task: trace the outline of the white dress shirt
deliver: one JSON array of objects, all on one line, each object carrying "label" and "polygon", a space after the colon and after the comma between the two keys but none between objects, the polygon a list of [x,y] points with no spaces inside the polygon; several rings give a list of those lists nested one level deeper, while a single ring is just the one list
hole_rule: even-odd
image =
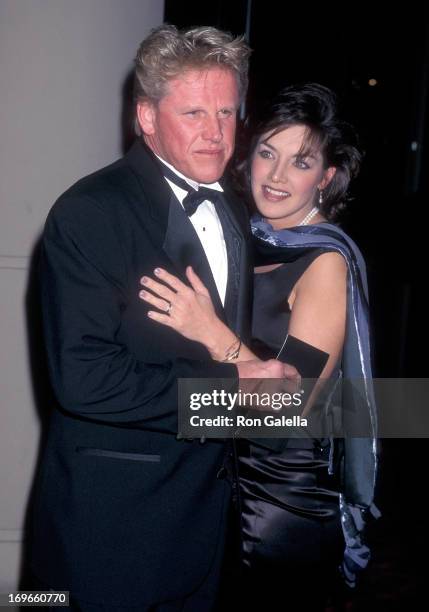
[{"label": "white dress shirt", "polygon": [[[222,304],[224,304],[225,298],[228,274],[228,268],[227,251],[222,226],[215,208],[214,204],[208,200],[204,200],[198,207],[195,213],[189,218],[199,238],[205,253],[212,272],[213,276]],[[164,177],[176,196],[183,208],[183,201],[187,194],[185,190],[175,184],[167,178]],[[173,171],[176,175],[184,180],[189,184],[191,188],[198,190],[200,184],[186,177],[178,171],[170,164],[158,156],[161,161]],[[203,186],[218,191],[223,192],[221,185],[217,182],[210,184],[201,184]]]}]

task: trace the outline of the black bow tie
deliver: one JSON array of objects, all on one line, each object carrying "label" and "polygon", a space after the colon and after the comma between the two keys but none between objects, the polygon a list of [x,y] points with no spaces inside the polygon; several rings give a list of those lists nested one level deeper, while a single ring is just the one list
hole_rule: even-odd
[{"label": "black bow tie", "polygon": [[201,203],[208,200],[215,204],[218,202],[219,196],[219,192],[213,189],[207,187],[201,186],[196,190],[183,179],[177,175],[169,168],[162,162],[162,169],[164,176],[178,187],[188,192],[182,203],[185,211],[190,218],[194,214]]},{"label": "black bow tie", "polygon": [[182,203],[186,213],[189,217],[193,215],[196,211],[199,205],[203,202],[207,200],[211,201],[215,206],[218,201],[218,192],[212,189],[205,187],[200,186],[198,191],[192,189],[184,199]]}]

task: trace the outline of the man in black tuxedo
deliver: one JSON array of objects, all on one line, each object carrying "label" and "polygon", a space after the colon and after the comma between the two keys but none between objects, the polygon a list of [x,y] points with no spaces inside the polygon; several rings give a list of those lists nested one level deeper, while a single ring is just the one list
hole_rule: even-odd
[{"label": "man in black tuxedo", "polygon": [[[102,610],[199,611],[213,609],[224,548],[226,517],[230,500],[230,483],[223,477],[229,446],[223,441],[177,440],[177,378],[217,378],[282,377],[285,372],[281,363],[256,361],[234,364],[230,347],[225,347],[225,361],[214,361],[203,347],[152,321],[138,295],[142,276],[151,275],[156,267],[163,267],[186,282],[185,267],[191,265],[208,288],[217,312],[238,335],[246,337],[249,315],[250,264],[247,253],[248,219],[244,208],[226,185],[218,182],[233,151],[237,108],[246,88],[248,48],[243,41],[210,27],[180,32],[171,25],[156,29],[141,45],[135,62],[136,125],[140,137],[123,159],[77,182],[59,198],[48,216],[44,233],[41,276],[45,336],[51,379],[59,405],[52,414],[34,508],[31,567],[39,587],[69,590],[76,610]],[[186,191],[197,192],[201,187],[210,189],[194,212],[185,206]]]}]

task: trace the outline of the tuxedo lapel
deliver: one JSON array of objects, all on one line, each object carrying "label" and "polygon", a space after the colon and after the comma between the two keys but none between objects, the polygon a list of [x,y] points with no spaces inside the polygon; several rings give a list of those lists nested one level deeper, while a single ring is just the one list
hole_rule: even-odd
[{"label": "tuxedo lapel", "polygon": [[250,322],[250,302],[249,298],[251,287],[251,263],[249,259],[249,246],[248,242],[249,230],[249,223],[247,215],[243,213],[243,206],[234,193],[226,185],[222,185],[224,190],[223,196],[224,206],[221,221],[228,250],[228,281],[225,302],[225,309],[228,323],[243,339],[247,338]]},{"label": "tuxedo lapel", "polygon": [[224,308],[226,319],[229,325],[235,329],[236,325],[237,303],[240,279],[239,272],[239,265],[241,253],[242,239],[242,233],[238,232],[235,223],[233,223],[230,208],[224,197],[219,197],[221,204],[216,206],[216,209],[221,223],[227,252],[228,272]]},{"label": "tuxedo lapel", "polygon": [[126,164],[130,167],[137,182],[132,184],[132,196],[135,200],[142,217],[144,225],[147,229],[148,236],[153,244],[158,247],[163,244],[168,225],[171,191],[170,187],[165,180],[155,157],[139,139],[133,145],[124,158]]},{"label": "tuxedo lapel", "polygon": [[173,273],[188,285],[185,272],[187,266],[192,266],[208,290],[217,314],[225,322],[225,314],[209,264],[203,248],[192,224],[164,177],[161,167],[154,156],[143,143],[137,141],[126,156],[126,160],[138,178],[140,195],[136,194],[139,199],[144,198],[146,213],[144,221],[151,242],[156,246],[161,247],[172,263]]},{"label": "tuxedo lapel", "polygon": [[224,308],[222,305],[208,261],[203,248],[192,224],[163,176],[161,167],[154,156],[141,141],[137,141],[125,157],[125,163],[130,166],[139,183],[137,189],[130,184],[134,196],[144,209],[141,213],[144,217],[144,224],[149,238],[155,247],[162,248],[172,264],[173,272],[184,282],[188,284],[185,274],[186,266],[191,265],[209,291],[218,316],[244,338],[247,337],[250,318],[250,297],[251,282],[248,240],[249,232],[249,222],[242,205],[233,192],[223,185],[222,206],[217,207],[227,248],[228,260],[228,279]]},{"label": "tuxedo lapel", "polygon": [[173,193],[170,197],[169,215],[167,229],[163,245],[164,251],[175,265],[177,269],[181,271],[181,275],[183,278],[187,266],[191,266],[207,288],[209,292],[217,314],[225,322],[225,314],[213,276],[204,250],[192,224]]}]

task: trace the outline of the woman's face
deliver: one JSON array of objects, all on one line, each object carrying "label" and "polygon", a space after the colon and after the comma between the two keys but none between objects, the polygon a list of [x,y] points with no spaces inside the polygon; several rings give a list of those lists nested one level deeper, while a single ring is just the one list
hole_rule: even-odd
[{"label": "woman's face", "polygon": [[299,155],[306,136],[306,127],[302,125],[293,125],[271,136],[269,132],[261,137],[253,155],[251,167],[251,181],[252,193],[257,207],[261,215],[276,229],[291,227],[297,226],[318,202],[319,189],[324,189],[330,181],[335,173],[335,167],[324,169],[324,161],[320,151],[314,151],[305,157]]}]

